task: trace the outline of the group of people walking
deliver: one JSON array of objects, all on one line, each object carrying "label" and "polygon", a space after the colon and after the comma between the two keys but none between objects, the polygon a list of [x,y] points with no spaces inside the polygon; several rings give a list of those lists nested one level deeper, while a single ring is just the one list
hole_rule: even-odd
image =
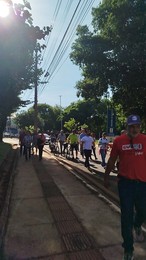
[{"label": "group of people walking", "polygon": [[[146,167],[146,135],[140,133],[140,126],[141,124],[140,117],[136,115],[130,115],[127,120],[127,129],[121,132],[119,137],[115,138],[107,165],[105,160],[106,158],[108,148],[110,145],[105,133],[103,133],[101,138],[98,141],[99,152],[102,160],[102,165],[105,169],[104,182],[105,187],[109,189],[109,177],[110,173],[114,168],[116,163],[118,166],[118,186],[121,210],[121,231],[123,239],[123,243],[124,253],[123,260],[134,260],[134,239],[138,242],[142,242],[144,238],[142,229],[142,225],[146,219],[146,175],[145,171]],[[76,133],[74,128],[67,138],[62,129],[56,138],[52,132],[50,136],[51,140],[57,140],[60,145],[60,153],[63,154],[65,147],[65,143],[69,143],[71,148],[72,156],[78,158],[79,151],[83,158],[85,157],[85,167],[90,168],[90,161],[93,152],[96,161],[97,158],[96,153],[96,139],[95,134],[90,133],[89,129],[82,129],[80,133]],[[34,149],[39,150],[39,159],[42,160],[42,154],[45,141],[45,137],[42,132],[39,134],[35,132],[32,134],[28,131],[21,130],[19,139],[20,147],[20,155],[24,154],[27,161],[31,156],[32,151],[34,154]]]},{"label": "group of people walking", "polygon": [[[68,144],[70,144],[70,147],[73,160],[75,157],[78,161],[78,159],[79,151],[83,159],[85,156],[85,167],[90,168],[90,162],[89,164],[90,158],[92,161],[92,155],[94,155],[95,160],[97,160],[96,141],[96,136],[93,132],[92,134],[89,129],[81,129],[81,131],[80,132],[73,129],[71,133],[70,133],[67,138],[65,134],[62,129],[57,138],[58,142],[59,140],[60,147],[60,151],[61,155],[65,152],[65,148],[66,150]],[[99,152],[101,156],[101,161],[102,161],[101,165],[105,168],[106,167],[106,163],[105,158],[106,160],[107,151],[109,146],[109,142],[107,138],[105,133],[103,133],[101,138],[100,138],[98,142]],[[53,138],[53,134],[52,136],[51,140]]]},{"label": "group of people walking", "polygon": [[[106,158],[108,148],[111,147],[105,133],[103,133],[101,138],[98,141],[99,152],[101,156],[102,161],[102,165],[105,169],[104,186],[109,189],[109,177],[110,173],[114,168],[117,163],[118,175],[118,188],[120,200],[121,214],[121,231],[123,239],[123,244],[124,251],[123,260],[134,260],[134,241],[139,242],[144,242],[144,237],[142,227],[142,225],[146,219],[146,175],[145,171],[146,167],[146,135],[140,133],[140,126],[141,124],[140,117],[136,115],[130,115],[127,120],[127,127],[125,130],[121,131],[121,135],[114,140],[111,151],[109,159],[107,165],[105,160]],[[82,129],[82,130],[79,136],[76,133],[74,129],[68,137],[68,141],[70,141],[72,152],[72,154],[75,149],[76,154],[76,158],[78,158],[79,144],[80,146],[80,152],[85,158],[85,165],[88,169],[90,166],[89,161],[91,157],[92,151],[97,160],[96,153],[95,144],[96,140],[94,135],[90,133],[89,129]]]},{"label": "group of people walking", "polygon": [[19,138],[20,152],[20,156],[24,155],[26,160],[30,159],[32,154],[34,154],[34,149],[36,154],[37,154],[37,150],[39,150],[39,160],[42,160],[43,146],[44,148],[45,141],[45,137],[43,133],[41,131],[40,133],[34,132],[32,135],[30,131],[26,131],[22,129],[19,134]]}]

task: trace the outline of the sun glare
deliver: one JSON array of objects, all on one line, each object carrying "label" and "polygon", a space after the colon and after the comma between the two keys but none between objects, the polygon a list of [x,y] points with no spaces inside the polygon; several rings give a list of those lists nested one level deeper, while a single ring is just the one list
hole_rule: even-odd
[{"label": "sun glare", "polygon": [[9,14],[9,7],[7,3],[5,2],[0,0],[0,17],[7,17]]}]

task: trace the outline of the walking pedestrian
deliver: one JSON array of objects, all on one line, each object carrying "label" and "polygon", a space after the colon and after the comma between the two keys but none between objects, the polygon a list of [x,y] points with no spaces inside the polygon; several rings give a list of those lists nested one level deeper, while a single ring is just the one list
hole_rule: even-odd
[{"label": "walking pedestrian", "polygon": [[83,159],[84,159],[84,155],[83,146],[81,144],[81,140],[85,135],[86,137],[86,131],[83,127],[81,130],[81,132],[79,136],[80,152],[80,154],[81,154]]},{"label": "walking pedestrian", "polygon": [[81,147],[83,147],[84,154],[85,156],[85,168],[86,166],[89,170],[90,169],[89,158],[91,158],[92,147],[94,142],[93,138],[90,136],[90,131],[87,129],[85,130],[86,134],[81,140]]},{"label": "walking pedestrian", "polygon": [[63,131],[62,129],[59,134],[57,139],[58,139],[60,146],[60,150],[61,156],[63,151],[63,146],[66,140],[66,136]]},{"label": "walking pedestrian", "polygon": [[39,160],[43,160],[42,159],[43,150],[45,142],[45,137],[42,131],[38,136],[37,141],[37,146],[39,150]]},{"label": "walking pedestrian", "polygon": [[24,141],[25,133],[26,135],[25,130],[21,129],[21,131],[19,133],[19,139],[20,151],[20,155],[21,157],[23,153],[24,156],[25,152]]},{"label": "walking pedestrian", "polygon": [[70,144],[71,145],[72,157],[74,160],[74,149],[76,153],[76,159],[78,159],[78,137],[76,133],[76,131],[77,130],[73,129],[71,134],[68,136],[67,140]]},{"label": "walking pedestrian", "polygon": [[25,158],[27,161],[29,157],[30,160],[31,156],[31,152],[32,138],[30,131],[27,131],[25,136],[24,137],[24,148],[25,154]]},{"label": "walking pedestrian", "polygon": [[[92,149],[94,156],[95,160],[97,160],[96,151],[96,137],[95,133],[92,133],[91,136],[92,137],[94,142],[93,141]],[[92,161],[92,158],[91,159]]]},{"label": "walking pedestrian", "polygon": [[34,132],[32,136],[32,152],[34,155],[34,147],[35,149],[35,153],[37,156],[37,142],[38,136],[37,131],[34,131]]},{"label": "walking pedestrian", "polygon": [[106,166],[106,160],[105,162],[106,158],[107,152],[109,142],[107,138],[106,139],[106,134],[107,133],[103,132],[102,136],[99,140],[98,147],[99,145],[99,150],[101,157],[102,161],[101,165],[103,165],[101,166],[105,168]]},{"label": "walking pedestrian", "polygon": [[[104,181],[105,187],[109,187],[109,175],[112,170],[117,159],[119,156],[119,163],[118,186],[120,200],[121,212],[121,229],[123,240],[124,255],[123,260],[130,260],[134,259],[133,251],[134,238],[135,236],[136,241],[142,242],[144,238],[141,226],[146,219],[146,176],[145,172],[146,166],[146,136],[140,133],[140,117],[136,115],[130,115],[127,120],[127,133],[120,136],[115,139],[105,173],[105,177]],[[133,235],[134,230],[134,236]]]}]

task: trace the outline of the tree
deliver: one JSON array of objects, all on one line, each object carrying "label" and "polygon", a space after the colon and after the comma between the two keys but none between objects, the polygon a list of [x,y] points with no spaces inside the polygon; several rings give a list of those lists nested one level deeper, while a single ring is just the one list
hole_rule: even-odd
[{"label": "tree", "polygon": [[[30,109],[27,111],[21,112],[21,113],[16,115],[15,122],[19,128],[26,129],[26,128],[30,128],[34,130],[34,126],[33,128],[34,122],[34,109]],[[44,121],[40,116],[39,114],[38,117],[38,128],[43,129],[44,127]]]},{"label": "tree", "polygon": [[[43,131],[52,130],[59,130],[60,128],[59,115],[60,117],[60,108],[56,106],[54,107],[51,106],[46,104],[38,104],[38,128],[45,130]],[[34,125],[34,108],[32,107],[26,111],[25,111],[18,114],[17,115],[15,119],[16,124],[20,127],[18,128],[24,128],[29,127]]]},{"label": "tree", "polygon": [[17,4],[13,5],[12,1],[8,0],[10,8],[10,14],[7,20],[0,17],[0,61],[1,59],[0,68],[0,142],[2,139],[2,134],[6,124],[7,116],[16,111],[19,106],[27,104],[21,100],[20,95],[22,91],[33,86],[34,80],[34,51],[36,47],[36,43],[38,39],[43,39],[50,32],[50,28],[46,27],[42,31],[38,26],[34,27],[32,17],[30,13],[30,4],[25,0],[24,0],[24,4]]},{"label": "tree", "polygon": [[72,131],[75,127],[76,128],[77,123],[75,119],[74,118],[70,118],[70,120],[64,123],[64,129],[65,127],[68,131]]},{"label": "tree", "polygon": [[59,106],[53,106],[55,107],[45,104],[38,104],[38,112],[41,118],[43,119],[44,123],[44,129],[45,131],[50,130],[59,130],[60,128],[60,118],[61,110]]},{"label": "tree", "polygon": [[92,23],[94,30],[91,34],[87,26],[79,26],[77,32],[78,37],[75,41],[72,47],[72,51],[70,56],[72,61],[82,69],[83,79],[77,83],[78,94],[86,98],[96,98],[101,97],[106,94],[110,86],[113,96],[114,103],[121,104],[124,114],[137,113],[145,120],[146,104],[146,44],[146,1],[138,0],[104,0],[98,7],[93,9],[92,13],[93,19]]},{"label": "tree", "polygon": [[[80,125],[80,127],[85,124],[88,125],[92,132],[99,133],[104,130],[105,131],[106,131],[107,125],[107,107],[108,103],[111,103],[109,101],[105,99],[96,101],[93,99],[84,100],[80,100],[76,102],[71,103],[68,107],[64,109],[63,116],[63,121],[65,122],[69,122],[69,124],[73,122],[72,118],[73,119],[75,120],[75,125],[79,127]],[[66,125],[63,126],[66,127]]]}]

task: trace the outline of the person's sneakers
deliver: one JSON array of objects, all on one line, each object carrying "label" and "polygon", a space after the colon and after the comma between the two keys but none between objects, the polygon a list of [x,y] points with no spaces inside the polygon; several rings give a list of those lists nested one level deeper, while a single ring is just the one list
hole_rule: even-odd
[{"label": "person's sneakers", "polygon": [[141,227],[134,227],[134,232],[133,233],[135,242],[143,242],[144,240],[144,235]]},{"label": "person's sneakers", "polygon": [[125,252],[123,258],[123,260],[134,260],[134,257],[133,252]]}]

